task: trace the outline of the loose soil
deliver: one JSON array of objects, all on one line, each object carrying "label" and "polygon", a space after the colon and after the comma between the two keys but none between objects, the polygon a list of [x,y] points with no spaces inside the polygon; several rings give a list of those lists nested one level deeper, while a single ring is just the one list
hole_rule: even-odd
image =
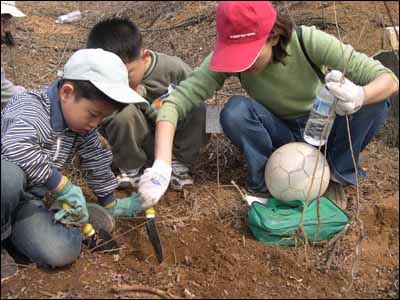
[{"label": "loose soil", "polygon": [[[142,298],[152,298],[156,295],[141,291],[122,291],[122,286],[137,284],[158,289],[183,298],[399,298],[399,181],[398,148],[392,148],[379,139],[374,140],[361,155],[361,165],[368,171],[368,177],[360,186],[360,217],[364,224],[366,236],[361,245],[361,251],[353,279],[351,272],[355,256],[354,251],[359,234],[354,217],[356,212],[356,187],[346,187],[350,203],[349,213],[352,218],[350,229],[339,243],[330,266],[326,271],[328,255],[323,244],[311,247],[288,248],[271,246],[256,241],[246,225],[246,204],[242,201],[238,192],[231,184],[231,180],[246,189],[246,165],[242,155],[222,136],[214,134],[194,167],[195,186],[181,193],[168,192],[157,207],[156,223],[163,243],[165,262],[158,264],[145,230],[143,218],[130,219],[124,218],[118,219],[114,235],[121,247],[118,254],[83,251],[81,257],[72,265],[61,269],[47,270],[28,263],[20,264],[18,275],[1,284],[1,298]],[[115,14],[129,16],[142,28],[146,47],[179,57],[195,68],[212,49],[215,38],[215,2],[182,2],[174,1],[152,2],[128,1],[106,2],[83,1],[59,2],[22,2],[17,5],[28,16],[15,21],[17,44],[14,54],[2,46],[2,64],[9,79],[29,89],[47,85],[56,78],[56,74],[73,52],[84,46],[88,30],[101,18]],[[288,11],[297,24],[315,25],[337,36],[335,21],[335,7],[342,40],[353,45],[359,51],[372,55],[385,47],[382,25],[392,26],[382,2],[285,1],[276,4],[282,9]],[[208,101],[222,103],[232,94],[244,93],[236,80],[229,80],[222,91]],[[75,24],[55,24],[57,16],[79,8],[83,14],[83,19]],[[74,164],[66,170],[74,182],[82,186],[89,202],[95,200]],[[394,21],[398,25],[398,2],[387,2]],[[119,191],[118,196],[126,196],[131,191]],[[16,78],[12,65],[15,56]]]}]

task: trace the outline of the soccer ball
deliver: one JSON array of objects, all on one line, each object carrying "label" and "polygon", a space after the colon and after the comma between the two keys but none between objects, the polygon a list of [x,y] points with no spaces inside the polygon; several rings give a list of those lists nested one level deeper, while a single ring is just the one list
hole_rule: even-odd
[{"label": "soccer ball", "polygon": [[[265,178],[267,187],[272,196],[277,199],[286,201],[297,200],[312,200],[318,197],[322,178],[322,183],[320,195],[324,193],[328,186],[330,178],[330,172],[328,164],[323,154],[319,154],[318,164],[315,171],[314,180],[312,181],[314,169],[317,161],[318,149],[308,144],[299,142],[294,142],[282,146],[273,152],[266,165],[265,172]],[[306,197],[312,182],[312,185],[308,199]]]}]

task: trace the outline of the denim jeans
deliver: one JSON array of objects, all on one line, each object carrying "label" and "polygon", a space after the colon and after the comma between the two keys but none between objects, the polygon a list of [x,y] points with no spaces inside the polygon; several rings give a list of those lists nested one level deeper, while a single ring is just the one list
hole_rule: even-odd
[{"label": "denim jeans", "polygon": [[65,266],[73,262],[80,254],[82,242],[82,236],[79,228],[69,228],[59,223],[55,223],[53,218],[54,212],[48,210],[44,205],[43,201],[45,190],[43,187],[26,188],[26,176],[22,169],[12,162],[1,160],[1,238],[2,244],[5,239],[10,238],[16,250],[27,257],[32,261],[42,266],[55,267]]},{"label": "denim jeans", "polygon": [[[287,121],[280,119],[259,103],[252,99],[242,96],[232,96],[225,105],[220,116],[220,121],[224,132],[234,145],[238,146],[244,155],[248,165],[248,186],[252,191],[266,192],[266,186],[264,176],[265,165],[273,151],[285,144],[292,142],[304,142],[303,133],[309,115]],[[327,143],[327,158],[330,168],[331,174],[343,184],[355,184],[355,172],[350,151],[345,117],[337,115]],[[349,116],[349,120],[352,143],[355,159],[358,165],[359,155],[382,126],[388,114],[389,100],[370,105],[364,106],[357,112]],[[361,177],[367,176],[365,172],[358,166],[359,173]]]}]

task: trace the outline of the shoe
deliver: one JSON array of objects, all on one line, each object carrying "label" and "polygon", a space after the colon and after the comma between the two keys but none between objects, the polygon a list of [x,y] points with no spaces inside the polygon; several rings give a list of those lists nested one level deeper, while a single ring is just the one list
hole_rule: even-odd
[{"label": "shoe", "polygon": [[263,198],[268,198],[272,197],[272,196],[268,190],[262,191],[255,191],[249,188],[247,190],[247,194],[251,196]]},{"label": "shoe", "polygon": [[331,172],[330,177],[330,181],[332,181],[336,183],[340,183],[340,181],[333,172]]},{"label": "shoe", "polygon": [[190,173],[189,168],[182,163],[176,160],[173,160],[171,165],[172,169],[170,185],[171,189],[175,191],[181,191],[185,188],[188,188],[193,186],[193,179]]},{"label": "shoe", "polygon": [[347,209],[348,200],[343,188],[343,185],[339,183],[333,182],[335,181],[330,181],[327,189],[323,196],[327,198],[333,202],[339,207],[343,210]]},{"label": "shoe", "polygon": [[17,265],[14,260],[2,246],[1,251],[1,282],[10,278],[16,275],[18,271]]},{"label": "shoe", "polygon": [[143,173],[143,167],[126,171],[119,169],[120,173],[117,177],[118,184],[117,188],[121,189],[138,188],[139,181],[141,176]]},{"label": "shoe", "polygon": [[115,220],[113,216],[108,211],[108,210],[99,205],[95,203],[87,203],[87,207],[89,215],[89,222],[93,227],[96,232],[97,232],[101,229],[109,233],[111,233],[113,230],[115,226]]}]

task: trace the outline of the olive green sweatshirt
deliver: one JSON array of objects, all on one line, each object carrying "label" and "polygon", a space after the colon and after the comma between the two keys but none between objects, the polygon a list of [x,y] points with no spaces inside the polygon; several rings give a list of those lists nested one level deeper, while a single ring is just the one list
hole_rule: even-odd
[{"label": "olive green sweatshirt", "polygon": [[[237,76],[249,96],[263,105],[270,111],[280,118],[285,119],[293,119],[308,114],[312,107],[316,93],[321,84],[315,72],[307,60],[300,46],[295,30],[293,30],[292,37],[287,49],[288,55],[284,60],[285,64],[279,63],[270,63],[263,71],[256,75],[251,75],[244,72],[236,73],[215,72],[209,69],[212,52],[199,67],[195,69],[187,79],[181,82],[177,88],[165,101],[157,117],[157,121],[167,121],[176,126],[178,120],[184,119],[186,115],[195,106],[209,98],[223,86],[225,80],[231,76]],[[352,46],[341,43],[336,37],[319,30],[314,27],[302,26],[304,46],[311,60],[324,71],[334,69],[343,71],[352,50]],[[398,80],[391,70],[383,66],[380,62],[369,57],[364,54],[353,51],[345,76],[355,83],[362,86],[368,84],[383,73],[391,73],[398,84]]]},{"label": "olive green sweatshirt", "polygon": [[151,103],[162,95],[166,93],[170,84],[178,85],[182,81],[187,78],[192,71],[191,67],[189,66],[179,58],[175,56],[171,56],[161,53],[150,51],[151,57],[151,63],[142,80],[141,83],[145,88],[146,92],[145,98]]}]

